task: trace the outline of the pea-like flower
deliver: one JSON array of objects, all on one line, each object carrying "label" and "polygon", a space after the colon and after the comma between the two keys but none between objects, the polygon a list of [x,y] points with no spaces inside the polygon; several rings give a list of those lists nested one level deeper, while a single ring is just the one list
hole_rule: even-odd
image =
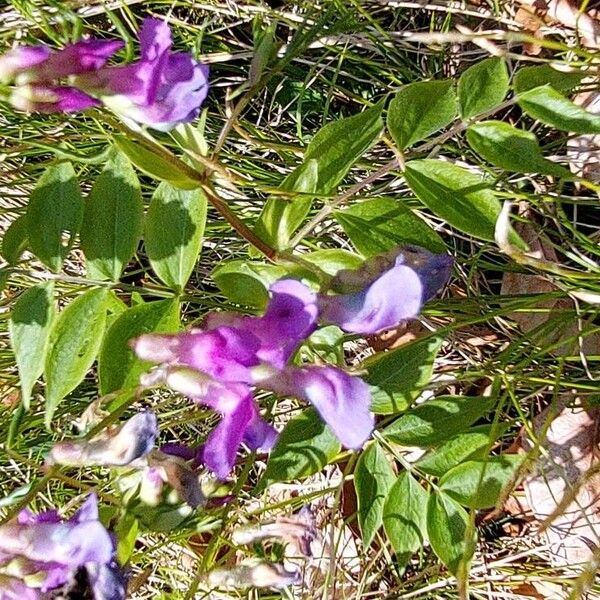
[{"label": "pea-like flower", "polygon": [[321,294],[319,298],[320,320],[325,323],[335,324],[346,332],[368,335],[395,326],[402,321],[414,318],[418,315],[424,303],[431,298],[448,280],[453,262],[450,256],[443,254],[434,254],[422,248],[414,247],[403,247],[367,260],[361,268],[353,271],[343,270],[334,277],[330,286],[332,291],[342,292],[335,294]]},{"label": "pea-like flower", "polygon": [[96,495],[90,495],[75,515],[66,521],[61,519],[54,510],[36,515],[26,509],[20,512],[16,519],[0,526],[0,583],[13,593],[19,593],[19,598],[41,600],[56,590],[74,590],[78,587],[85,586],[79,593],[91,596],[95,600],[120,600],[125,598],[125,585],[124,578],[116,562],[114,538],[99,521]]},{"label": "pea-like flower", "polygon": [[107,60],[124,45],[120,40],[109,41],[93,39],[83,40],[58,51],[52,51],[47,46],[24,47],[17,48],[0,56],[0,82],[13,84],[10,101],[18,109],[31,112],[74,112],[105,105],[127,120],[147,125],[160,130],[168,130],[197,116],[208,91],[208,67],[197,62],[189,54],[171,52],[172,40],[168,24],[158,19],[146,18],[140,32],[141,59],[129,65],[106,65]]},{"label": "pea-like flower", "polygon": [[220,413],[222,420],[208,438],[203,449],[203,462],[218,476],[224,479],[230,472],[242,441],[252,449],[271,449],[276,439],[275,431],[260,415],[252,394],[252,387],[298,397],[311,402],[346,447],[359,448],[372,432],[373,416],[369,411],[370,395],[368,386],[360,379],[334,367],[295,367],[288,364],[299,345],[316,329],[318,316],[317,295],[301,282],[294,280],[281,280],[271,287],[271,299],[264,316],[256,317],[225,313],[214,313],[208,316],[204,328],[170,336],[154,334],[142,336],[134,341],[134,350],[141,359],[161,363],[161,367],[142,382],[150,385],[159,381]]}]

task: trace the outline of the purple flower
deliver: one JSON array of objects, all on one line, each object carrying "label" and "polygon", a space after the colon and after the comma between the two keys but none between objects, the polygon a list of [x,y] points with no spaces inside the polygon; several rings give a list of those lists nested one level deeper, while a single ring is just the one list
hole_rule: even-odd
[{"label": "purple flower", "polygon": [[180,123],[188,122],[196,118],[208,91],[208,67],[197,62],[187,53],[171,53],[172,39],[168,24],[160,20],[148,18],[144,20],[140,34],[141,60],[130,65],[105,67],[72,79],[73,84],[93,96],[101,99],[104,104],[125,118],[164,131],[171,129]]},{"label": "purple flower", "polygon": [[333,295],[323,294],[319,295],[320,318],[322,322],[337,325],[345,331],[360,334],[371,334],[396,325],[402,321],[416,317],[420,311],[423,304],[435,294],[446,282],[449,277],[453,262],[451,257],[444,255],[435,255],[421,248],[410,247],[396,250],[369,260],[357,271],[340,271],[333,280],[331,287],[344,293]]},{"label": "purple flower", "polygon": [[114,426],[104,431],[90,440],[86,439],[60,442],[54,445],[46,459],[46,465],[56,464],[71,466],[97,465],[102,466],[125,466],[145,456],[151,451],[158,436],[158,428],[155,415],[150,411],[145,411],[135,415],[123,424],[119,426]]},{"label": "purple flower", "polygon": [[128,65],[106,66],[107,60],[123,46],[123,41],[83,40],[55,52],[44,46],[17,48],[0,56],[0,82],[15,84],[9,99],[16,108],[27,111],[52,112],[70,112],[83,110],[104,104],[126,119],[166,131],[178,125],[192,120],[197,116],[208,91],[208,67],[197,62],[188,53],[171,53],[172,40],[169,25],[161,20],[146,18],[140,32],[141,60]]},{"label": "purple flower", "polygon": [[225,478],[233,467],[239,446],[244,443],[252,449],[270,450],[276,439],[275,430],[262,419],[252,395],[252,387],[298,397],[312,403],[347,447],[359,448],[371,433],[374,419],[368,409],[370,398],[368,386],[361,380],[333,367],[295,368],[287,364],[301,343],[315,330],[318,316],[317,295],[300,282],[293,280],[282,280],[271,286],[271,299],[264,316],[255,317],[224,313],[210,314],[206,320],[204,330],[195,330],[174,335],[145,335],[135,340],[133,348],[140,358],[163,365],[143,380],[146,385],[161,382],[220,413],[223,418],[205,442],[202,461],[219,477]]},{"label": "purple flower", "polygon": [[10,575],[12,590],[28,589],[39,592],[39,596],[28,594],[24,598],[43,598],[42,594],[73,584],[79,572],[85,570],[90,592],[95,600],[119,600],[125,598],[125,582],[115,560],[115,544],[111,535],[98,520],[97,500],[95,495],[90,495],[78,512],[66,521],[61,521],[55,510],[35,515],[27,510],[21,512],[15,520],[0,526],[0,579]]}]

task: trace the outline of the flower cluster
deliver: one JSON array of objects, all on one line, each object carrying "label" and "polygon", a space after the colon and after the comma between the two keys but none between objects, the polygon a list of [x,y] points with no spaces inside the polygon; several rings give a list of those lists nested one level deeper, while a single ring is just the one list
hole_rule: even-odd
[{"label": "flower cluster", "polygon": [[78,511],[69,520],[63,521],[54,510],[35,515],[25,508],[13,521],[0,526],[0,598],[19,598],[23,600],[42,600],[53,592],[73,593],[73,597],[90,597],[96,600],[120,600],[125,598],[125,580],[116,562],[114,538],[99,521],[96,495],[90,495]]},{"label": "flower cluster", "polygon": [[396,325],[400,320],[416,317],[423,303],[448,279],[451,263],[449,257],[430,253],[421,249],[403,249],[367,262],[359,271],[340,273],[331,285],[339,291],[351,290],[340,294],[318,294],[298,280],[282,279],[270,287],[270,301],[264,315],[258,317],[229,313],[211,313],[206,317],[203,328],[172,335],[154,334],[143,335],[133,342],[134,351],[141,359],[160,364],[159,368],[145,376],[142,383],[148,385],[162,383],[221,414],[221,421],[208,437],[202,452],[202,462],[220,478],[228,476],[234,464],[238,448],[244,442],[250,449],[271,449],[276,439],[276,432],[260,415],[252,393],[253,388],[270,391],[280,395],[293,396],[311,403],[344,446],[359,449],[371,434],[374,420],[369,408],[371,399],[369,386],[359,378],[333,366],[295,366],[291,361],[298,348],[316,329],[319,323],[333,323],[348,332],[366,334]]},{"label": "flower cluster", "polygon": [[70,45],[59,51],[52,51],[47,46],[19,47],[0,56],[0,83],[14,83],[9,101],[17,108],[26,111],[51,112],[73,112],[103,105],[107,106],[127,120],[147,125],[160,130],[168,130],[180,123],[188,122],[196,117],[208,91],[208,67],[197,62],[188,54],[171,52],[172,40],[169,26],[161,20],[146,18],[140,32],[141,59],[133,64],[106,66],[108,59],[123,46],[123,42],[88,39]]}]

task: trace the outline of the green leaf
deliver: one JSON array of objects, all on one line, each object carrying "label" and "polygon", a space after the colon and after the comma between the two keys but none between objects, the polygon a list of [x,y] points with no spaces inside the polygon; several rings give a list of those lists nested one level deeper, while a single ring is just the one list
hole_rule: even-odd
[{"label": "green leaf", "polygon": [[507,95],[509,87],[509,74],[504,59],[500,57],[492,57],[479,62],[465,70],[459,78],[457,90],[461,117],[465,119],[475,116],[499,106]]},{"label": "green leaf", "polygon": [[528,115],[547,125],[569,132],[584,134],[593,134],[600,133],[600,115],[589,112],[569,100],[550,85],[544,85],[530,90],[518,96],[518,104]]},{"label": "green leaf", "polygon": [[384,104],[381,102],[359,114],[338,120],[323,127],[314,137],[308,146],[304,155],[303,163],[290,174],[281,185],[282,190],[309,194],[308,197],[290,198],[273,197],[268,200],[259,219],[256,230],[259,236],[279,249],[285,248],[289,242],[289,238],[302,222],[308,213],[312,203],[311,194],[328,195],[333,193],[354,164],[377,140],[383,127],[381,116]]},{"label": "green leaf", "polygon": [[334,216],[345,232],[356,249],[366,257],[376,256],[401,245],[416,245],[426,248],[435,253],[441,253],[445,251],[445,244],[438,234],[409,208],[398,201],[391,198],[375,198],[354,205],[346,209],[334,212]]},{"label": "green leaf", "polygon": [[391,466],[383,451],[377,443],[373,443],[361,454],[354,472],[354,482],[358,504],[358,518],[364,547],[367,548],[371,543],[377,531],[382,526],[383,518],[384,502],[396,478]]},{"label": "green leaf", "polygon": [[170,183],[172,186],[183,189],[197,189],[200,185],[199,175],[194,170],[183,163],[174,155],[162,154],[150,145],[143,145],[139,142],[134,142],[121,135],[115,135],[114,140],[116,145],[131,161],[139,170],[153,178]]},{"label": "green leaf", "polygon": [[467,512],[457,503],[453,499],[442,493],[435,493],[430,496],[427,506],[427,528],[428,536],[431,546],[435,553],[448,568],[452,574],[456,574],[461,564],[469,560],[475,543],[474,535],[467,538],[469,529],[469,518]]},{"label": "green leaf", "polygon": [[396,554],[396,559],[401,569],[405,567],[412,555],[422,547],[426,533],[426,519],[429,494],[408,472],[402,472],[389,492],[383,510],[383,522],[386,534],[392,545]]},{"label": "green leaf", "polygon": [[148,367],[149,363],[139,360],[135,355],[129,344],[132,339],[146,333],[164,333],[177,331],[179,324],[179,304],[174,298],[137,305],[123,312],[112,324],[106,334],[100,352],[98,366],[101,393],[106,394],[122,388],[132,388],[137,386],[139,382],[139,377]]},{"label": "green leaf", "polygon": [[398,147],[402,150],[438,131],[453,121],[458,112],[457,100],[453,80],[439,80],[413,83],[403,86],[394,97],[389,106],[387,118],[387,127]]},{"label": "green leaf", "polygon": [[139,527],[139,522],[133,515],[126,513],[116,520],[116,524],[114,531],[118,541],[117,545],[116,556],[119,564],[123,565],[127,564],[133,552],[137,538]]},{"label": "green leaf", "polygon": [[504,122],[491,120],[478,123],[470,126],[467,131],[466,137],[469,144],[480,156],[492,164],[505,170],[521,173],[537,173],[570,179],[574,178],[569,170],[544,158],[535,135],[527,131],[518,129]]},{"label": "green leaf", "polygon": [[297,479],[301,479],[318,472],[326,465],[339,453],[341,446],[339,442],[314,409],[307,409],[289,421],[281,433],[276,445],[272,451],[268,461],[266,470],[261,483],[261,489],[275,482],[289,481]]},{"label": "green leaf", "polygon": [[400,417],[383,430],[382,434],[385,438],[405,446],[413,446],[428,447],[445,441],[456,434],[461,432],[490,411],[494,400],[488,397],[443,396],[429,400],[419,405]]},{"label": "green leaf", "polygon": [[13,221],[7,229],[2,240],[2,245],[1,254],[11,266],[18,263],[23,253],[29,246],[28,235],[28,221],[26,215],[21,215]]},{"label": "green leaf", "polygon": [[431,378],[435,359],[443,341],[441,337],[427,337],[402,346],[389,352],[378,355],[364,364],[368,372],[365,380],[373,386],[371,410],[377,414],[393,414],[407,408],[429,382]]},{"label": "green leaf", "polygon": [[253,86],[258,83],[265,69],[271,60],[276,54],[277,47],[276,30],[278,24],[274,22],[265,27],[255,26],[254,37],[254,52],[248,74],[248,85]]},{"label": "green leaf", "polygon": [[451,469],[439,480],[440,489],[460,503],[471,508],[487,508],[495,506],[504,488],[509,484],[525,457],[515,455],[492,456],[482,460],[474,460],[465,462]]},{"label": "green leaf", "polygon": [[48,346],[49,334],[56,315],[56,308],[53,297],[54,287],[53,282],[48,282],[31,287],[25,291],[16,301],[11,312],[9,322],[9,330],[11,342],[15,355],[20,379],[22,400],[25,410],[29,409],[31,394],[34,384],[43,372]]},{"label": "green leaf", "polygon": [[531,89],[548,84],[558,91],[567,92],[577,86],[585,75],[585,73],[560,71],[547,64],[520,68],[514,75],[513,82],[514,90],[516,94],[521,94]]},{"label": "green leaf", "polygon": [[[495,224],[501,209],[500,203],[487,183],[478,176],[457,165],[439,160],[426,159],[407,162],[405,173],[406,180],[415,195],[435,214],[457,229],[480,239],[494,241]],[[526,246],[516,233],[511,232],[511,242],[521,248],[526,250]]]},{"label": "green leaf", "polygon": [[440,477],[459,464],[470,459],[477,459],[485,457],[493,441],[504,433],[508,427],[507,424],[477,426],[457,435],[430,451],[414,464],[423,472]]},{"label": "green leaf", "polygon": [[364,260],[359,255],[345,250],[332,248],[314,251],[301,256],[304,260],[317,266],[324,272],[333,276],[341,270],[356,270],[363,264]]},{"label": "green leaf", "polygon": [[46,402],[45,419],[48,428],[56,409],[62,399],[79,385],[94,362],[101,343],[106,320],[108,288],[90,290],[75,299],[61,312],[50,334],[49,350],[44,369],[44,376],[46,383]]},{"label": "green leaf", "polygon": [[145,245],[150,262],[154,270],[164,283],[175,290],[183,290],[194,268],[200,251],[207,215],[207,199],[202,190],[179,190],[163,182],[158,187],[153,195],[146,218]]},{"label": "green leaf", "polygon": [[265,308],[269,297],[268,289],[271,284],[286,275],[286,270],[280,266],[250,261],[236,260],[220,264],[213,272],[212,276],[216,284],[226,297],[235,303],[258,308]]},{"label": "green leaf", "polygon": [[94,184],[85,205],[84,218],[80,234],[81,245],[86,257],[88,275],[93,279],[108,279],[112,281],[118,281],[124,268],[135,252],[142,233],[143,207],[139,181],[134,170],[126,156],[120,152],[115,151]]},{"label": "green leaf", "polygon": [[56,272],[60,271],[62,264],[72,245],[81,223],[83,212],[83,201],[75,172],[71,163],[65,162],[48,168],[38,181],[31,195],[27,210],[27,234],[32,251],[40,260],[52,270]]}]

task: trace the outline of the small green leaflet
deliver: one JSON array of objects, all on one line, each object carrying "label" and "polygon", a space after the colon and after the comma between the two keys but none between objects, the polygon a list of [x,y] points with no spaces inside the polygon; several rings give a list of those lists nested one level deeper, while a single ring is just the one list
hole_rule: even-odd
[{"label": "small green leaflet", "polygon": [[[407,162],[405,173],[406,181],[417,197],[435,214],[457,229],[480,239],[494,241],[495,224],[501,209],[500,202],[487,183],[478,176],[457,165],[440,160],[424,159]],[[511,242],[525,250],[526,246],[516,233],[511,232]]]},{"label": "small green leaflet", "polygon": [[61,312],[51,332],[48,352],[44,370],[44,376],[46,383],[46,400],[45,423],[49,427],[56,409],[62,399],[79,385],[92,365],[101,344],[105,326],[109,290],[105,288],[89,290],[75,299]]},{"label": "small green leaflet", "polygon": [[433,371],[434,361],[443,342],[443,338],[433,336],[417,340],[385,353],[381,353],[366,361],[364,365],[368,372],[365,379],[372,387],[372,399],[371,410],[377,414],[393,414],[407,408],[416,397],[429,382]]},{"label": "small green leaflet", "polygon": [[600,133],[600,115],[594,114],[575,104],[569,100],[558,91],[549,85],[545,85],[527,91],[518,95],[518,104],[527,114],[543,123],[565,131],[583,134],[593,134]]},{"label": "small green leaflet", "polygon": [[521,173],[534,173],[545,174],[566,179],[573,179],[571,172],[560,165],[545,159],[534,134],[514,127],[506,123],[494,120],[481,122],[470,126],[467,131],[466,137],[469,144],[480,156],[492,164],[505,170]]},{"label": "small green leaflet", "polygon": [[429,498],[427,505],[427,532],[431,546],[435,553],[453,574],[457,573],[461,564],[470,560],[475,544],[475,527],[469,536],[469,517],[464,508],[444,493],[433,493]]},{"label": "small green leaflet", "polygon": [[438,80],[412,83],[404,86],[399,90],[390,103],[387,118],[387,127],[398,147],[402,150],[438,131],[453,121],[458,112],[457,99],[453,80]]},{"label": "small green leaflet", "polygon": [[427,447],[438,444],[447,440],[456,434],[461,432],[490,411],[495,400],[489,397],[445,396],[441,396],[427,401],[408,411],[383,430],[382,434],[385,438],[405,446],[412,446]]},{"label": "small green leaflet", "polygon": [[207,199],[202,190],[180,190],[163,181],[154,192],[147,214],[145,233],[145,245],[150,262],[154,270],[164,283],[173,289],[179,291],[183,290],[194,268],[199,254],[207,216]]},{"label": "small green leaflet", "polygon": [[437,233],[409,208],[396,199],[382,197],[363,201],[343,210],[335,211],[334,216],[350,239],[355,248],[366,257],[374,256],[403,245],[415,245],[423,247],[435,253],[441,253],[446,251],[444,242]]},{"label": "small green leaflet", "polygon": [[412,555],[421,548],[426,537],[426,519],[429,494],[409,473],[403,471],[389,491],[385,502],[383,514],[383,523],[386,534],[389,539],[396,554],[396,559],[401,569],[405,567]]},{"label": "small green leaflet", "polygon": [[373,443],[361,454],[354,472],[354,482],[358,504],[358,517],[364,546],[369,547],[377,531],[381,527],[383,520],[384,503],[390,489],[394,483],[396,478],[391,466],[379,444]]},{"label": "small green leaflet", "polygon": [[318,472],[326,465],[340,452],[341,444],[313,408],[305,410],[299,415],[289,421],[280,435],[276,445],[270,455],[265,473],[260,485],[261,490],[273,483],[301,479]]},{"label": "small green leaflet", "polygon": [[491,57],[475,64],[464,71],[459,79],[457,89],[461,118],[467,119],[493,109],[501,104],[509,91],[509,74],[504,59],[500,57]]},{"label": "small green leaflet", "polygon": [[5,232],[2,241],[1,254],[11,266],[18,263],[23,253],[27,248],[29,244],[28,239],[28,221],[26,215],[21,215],[13,221]]},{"label": "small green leaflet", "polygon": [[139,180],[130,162],[125,155],[118,151],[113,151],[104,169],[95,182],[85,204],[84,218],[80,234],[81,245],[85,255],[90,278],[118,281],[124,268],[135,252],[142,233],[143,207]]},{"label": "small green leaflet", "polygon": [[49,167],[40,178],[31,194],[26,214],[27,224],[27,237],[33,253],[54,272],[60,271],[62,264],[72,245],[81,225],[83,213],[83,199],[72,163],[64,162]]},{"label": "small green leaflet", "polygon": [[163,154],[149,145],[147,146],[137,141],[132,141],[123,135],[114,135],[114,144],[126,155],[136,167],[144,173],[160,181],[165,181],[178,188],[185,189],[194,189],[200,186],[199,174],[178,159],[175,155]]},{"label": "small green leaflet", "polygon": [[49,335],[56,315],[56,307],[53,296],[54,288],[53,282],[48,282],[31,287],[25,291],[16,301],[10,314],[9,325],[9,330],[11,342],[15,355],[20,377],[22,402],[27,411],[29,408],[31,394],[34,384],[43,372],[48,346]]},{"label": "small green leaflet", "polygon": [[522,463],[525,457],[516,455],[492,456],[482,460],[473,460],[465,462],[451,469],[439,480],[440,489],[460,503],[470,508],[489,508],[494,506],[498,501],[503,490],[512,480],[518,468]]},{"label": "small green leaflet", "polygon": [[139,382],[139,377],[149,365],[137,358],[129,345],[130,341],[136,337],[145,333],[160,332],[160,333],[175,332],[179,326],[179,304],[174,298],[137,305],[124,311],[113,321],[104,338],[98,361],[98,367],[101,393],[106,394],[122,388],[132,388],[137,386]]}]

